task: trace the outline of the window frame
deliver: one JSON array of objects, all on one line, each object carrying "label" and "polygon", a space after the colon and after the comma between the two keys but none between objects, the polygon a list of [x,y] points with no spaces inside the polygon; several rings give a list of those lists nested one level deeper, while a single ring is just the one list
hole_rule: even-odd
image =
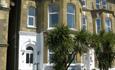
[{"label": "window frame", "polygon": [[[76,30],[76,12],[75,5],[71,3],[68,3],[67,6],[67,25],[70,29],[75,30]],[[74,22],[71,26],[73,25],[73,27],[69,27],[68,19],[68,15],[70,15],[74,17],[73,19],[74,21],[72,22]],[[74,12],[70,13],[68,10],[68,6],[72,6],[74,8]]]},{"label": "window frame", "polygon": [[[33,6],[29,6],[27,12],[27,27],[32,28],[36,28],[36,8]],[[31,12],[29,12],[31,7],[32,8],[34,9],[34,15],[30,15],[29,13]],[[34,25],[30,25],[29,22],[30,18],[34,19],[33,20],[32,22],[34,22],[32,24]]]},{"label": "window frame", "polygon": [[[101,1],[99,0],[98,0],[99,2],[97,4],[97,0],[96,1],[96,9],[100,9],[100,7],[101,3],[100,5]],[[98,7],[97,8],[97,6],[98,6]]]},{"label": "window frame", "polygon": [[[50,21],[50,15],[54,15],[57,14],[58,19],[57,20],[58,22],[56,24],[58,25],[59,24],[59,5],[54,3],[53,4],[49,4],[48,7],[48,29],[54,29],[55,26],[51,27],[53,26],[50,26],[51,22]],[[50,5],[53,5],[51,6],[56,5],[58,9],[58,11],[56,12],[50,12]]]},{"label": "window frame", "polygon": [[[87,4],[87,1],[85,0],[81,0],[82,2],[82,7],[86,8]],[[84,1],[84,6],[83,4]]]},{"label": "window frame", "polygon": [[49,48],[48,51],[48,64],[54,64],[54,63],[49,61],[52,60],[50,58],[50,54],[53,55],[54,53],[55,52],[51,52]]},{"label": "window frame", "polygon": [[[110,32],[112,28],[112,22],[110,18],[111,17],[106,17],[105,20],[105,30],[106,32]],[[108,24],[107,20],[109,20],[109,25],[111,26],[108,26]],[[106,29],[110,28],[110,31]]]},{"label": "window frame", "polygon": [[[105,9],[107,8],[107,0],[102,0],[102,8],[106,8]],[[103,3],[103,2],[106,2],[105,6]]]},{"label": "window frame", "polygon": [[[81,20],[81,30],[85,31],[87,31],[87,22],[87,16],[86,15],[82,15]],[[85,25],[83,21],[83,20],[85,17]],[[85,26],[86,28],[85,30],[82,29],[84,29],[83,26]]]},{"label": "window frame", "polygon": [[[27,49],[28,47],[31,47],[33,49],[33,47],[32,46],[29,46],[26,48],[26,64],[33,64],[33,60],[32,60],[32,62],[31,62],[31,59],[33,59],[35,57],[33,56],[34,50],[31,50],[31,49],[28,50],[28,49]],[[27,58],[27,54],[29,57]],[[31,56],[32,56],[32,57]],[[27,59],[28,59],[28,60]],[[28,61],[28,62],[27,62]]]},{"label": "window frame", "polygon": [[98,18],[100,21],[100,32],[102,29],[102,21],[100,17],[97,17],[95,21],[95,25],[96,29],[95,27],[97,35],[99,32],[98,33],[97,22]]}]

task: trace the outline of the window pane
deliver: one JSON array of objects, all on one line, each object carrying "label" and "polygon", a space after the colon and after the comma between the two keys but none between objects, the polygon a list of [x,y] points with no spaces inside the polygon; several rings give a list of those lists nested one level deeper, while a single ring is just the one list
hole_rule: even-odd
[{"label": "window pane", "polygon": [[111,30],[111,28],[110,27],[106,27],[106,32],[110,32]]},{"label": "window pane", "polygon": [[49,17],[50,21],[50,25],[48,26],[53,27],[58,24],[58,18],[59,20],[58,14],[50,14],[50,19]]},{"label": "window pane", "polygon": [[50,5],[49,6],[49,10],[50,14],[52,12],[58,12],[58,5],[52,4]]},{"label": "window pane", "polygon": [[86,31],[86,24],[87,26],[86,22],[87,24],[86,18],[87,17],[83,15],[82,18],[82,30],[85,31]]},{"label": "window pane", "polygon": [[29,7],[29,15],[31,16],[35,16],[35,8],[33,7]]},{"label": "window pane", "polygon": [[34,49],[30,46],[29,46],[25,49],[28,50],[32,50]]},{"label": "window pane", "polygon": [[99,9],[100,4],[100,0],[96,0],[96,8]]},{"label": "window pane", "polygon": [[97,0],[96,1],[96,3],[99,3],[101,1]]},{"label": "window pane", "polygon": [[49,62],[52,63],[53,63],[52,59],[53,59],[54,54],[49,54]]},{"label": "window pane", "polygon": [[83,24],[86,24],[86,16],[83,16],[82,21]]},{"label": "window pane", "polygon": [[111,22],[110,18],[106,18],[106,32],[110,32],[111,30]]},{"label": "window pane", "polygon": [[74,28],[75,24],[75,22],[74,15],[70,14],[67,14],[67,19],[68,27],[70,28]]},{"label": "window pane", "polygon": [[86,4],[86,0],[82,0],[82,5],[85,6]]},{"label": "window pane", "polygon": [[96,23],[97,29],[96,27],[97,32],[100,32],[101,30],[101,19],[96,19]]},{"label": "window pane", "polygon": [[49,27],[53,27],[57,25],[58,23],[59,18],[57,17],[59,17],[58,14],[59,10],[58,5],[54,4],[50,4],[49,7],[49,14],[48,12],[49,16]]},{"label": "window pane", "polygon": [[102,0],[102,5],[106,5],[106,0]]},{"label": "window pane", "polygon": [[29,54],[27,52],[26,57],[26,63],[29,63]]},{"label": "window pane", "polygon": [[108,7],[107,6],[106,0],[102,0],[103,9],[104,8]]},{"label": "window pane", "polygon": [[31,17],[29,17],[29,25],[33,25],[34,23],[34,19]]},{"label": "window pane", "polygon": [[33,63],[33,54],[30,54],[30,63]]},{"label": "window pane", "polygon": [[106,24],[107,26],[111,26],[111,20],[108,18],[106,18]]},{"label": "window pane", "polygon": [[82,28],[83,31],[86,31],[86,25],[83,25]]},{"label": "window pane", "polygon": [[68,4],[67,8],[67,12],[70,13],[75,13],[75,9],[74,5],[70,4]]}]

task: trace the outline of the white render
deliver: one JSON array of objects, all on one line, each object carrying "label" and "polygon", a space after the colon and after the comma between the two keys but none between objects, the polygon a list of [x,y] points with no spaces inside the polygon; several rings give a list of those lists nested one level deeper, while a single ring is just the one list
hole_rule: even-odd
[{"label": "white render", "polygon": [[[18,70],[37,70],[37,68],[40,70],[42,70],[43,62],[43,33],[38,34],[33,32],[20,32],[19,35],[19,65]],[[34,56],[33,60],[33,64],[27,64],[26,61],[26,47],[29,46],[33,47],[34,51],[33,52],[33,58]]]},{"label": "white render", "polygon": [[95,69],[95,60],[94,49],[89,49],[88,52],[83,55],[82,60],[83,60],[82,62],[84,65],[84,67],[86,70],[90,70]]},{"label": "white render", "polygon": [[[39,34],[32,32],[26,32],[20,31],[19,34],[19,65],[18,70],[47,70],[47,67],[51,67],[54,65],[52,65],[48,63],[49,64],[44,64],[43,61],[43,47],[44,43],[43,39],[44,41],[43,33],[39,33]],[[85,54],[84,55],[82,58],[83,63],[82,61],[82,63],[71,64],[71,65],[68,70],[74,69],[73,68],[73,67],[77,70],[84,70],[84,68],[87,70],[91,70],[95,68],[95,60],[94,53],[94,49],[89,49],[89,51]],[[32,57],[34,57],[33,62],[33,64],[27,64],[26,61],[26,47],[28,46],[32,46],[34,50],[33,53],[34,56]]]}]

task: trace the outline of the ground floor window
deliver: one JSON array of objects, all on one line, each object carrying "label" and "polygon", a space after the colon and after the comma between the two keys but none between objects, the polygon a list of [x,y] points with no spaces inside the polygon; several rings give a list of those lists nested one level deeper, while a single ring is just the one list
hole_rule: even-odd
[{"label": "ground floor window", "polygon": [[26,63],[31,64],[33,63],[33,48],[30,46],[26,48]]}]

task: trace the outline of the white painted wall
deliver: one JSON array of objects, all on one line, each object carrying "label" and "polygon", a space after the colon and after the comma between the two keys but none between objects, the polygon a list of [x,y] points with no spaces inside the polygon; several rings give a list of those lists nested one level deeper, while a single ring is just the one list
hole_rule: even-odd
[{"label": "white painted wall", "polygon": [[95,69],[95,62],[94,49],[89,49],[89,51],[83,55],[82,59],[83,61],[84,67],[86,70],[90,70]]},{"label": "white painted wall", "polygon": [[[20,32],[19,35],[19,65],[18,63],[19,67],[18,65],[18,70],[37,70],[37,68],[38,66],[38,69],[43,70],[41,69],[43,65],[43,33],[37,34],[38,33],[28,32]],[[33,47],[34,51],[34,56],[33,54],[34,59],[33,60],[33,64],[27,64],[26,61],[26,49],[27,45],[31,45]]]}]

